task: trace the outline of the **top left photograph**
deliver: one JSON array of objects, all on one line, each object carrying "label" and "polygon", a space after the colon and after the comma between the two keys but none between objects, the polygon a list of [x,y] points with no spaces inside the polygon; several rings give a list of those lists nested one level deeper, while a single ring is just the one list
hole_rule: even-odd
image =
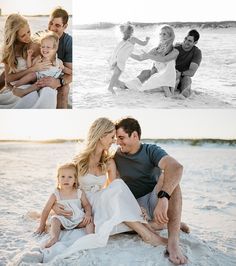
[{"label": "top left photograph", "polygon": [[52,0],[50,1],[42,0],[40,6],[33,1],[23,0],[19,6],[19,1],[15,0],[1,1],[0,2],[0,97],[0,109],[68,109],[72,108],[72,17],[72,1],[64,0]]}]

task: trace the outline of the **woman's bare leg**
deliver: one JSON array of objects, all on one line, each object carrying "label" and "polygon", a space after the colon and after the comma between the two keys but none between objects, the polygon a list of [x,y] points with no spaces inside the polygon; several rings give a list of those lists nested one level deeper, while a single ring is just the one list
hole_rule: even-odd
[{"label": "woman's bare leg", "polygon": [[144,242],[145,242],[154,246],[162,245],[166,245],[167,243],[167,239],[160,236],[153,232],[145,225],[139,222],[125,222],[125,224],[135,231],[140,235]]}]

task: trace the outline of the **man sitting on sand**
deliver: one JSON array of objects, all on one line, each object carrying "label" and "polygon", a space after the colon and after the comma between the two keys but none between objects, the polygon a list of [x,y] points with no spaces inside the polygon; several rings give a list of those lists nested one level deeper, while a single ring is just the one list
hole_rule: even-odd
[{"label": "man sitting on sand", "polygon": [[[114,158],[121,178],[124,180],[136,198],[140,205],[146,209],[148,215],[154,220],[151,224],[154,230],[157,229],[166,224],[168,228],[168,242],[166,252],[172,262],[177,265],[187,263],[187,258],[183,255],[179,245],[179,234],[181,222],[182,200],[181,192],[179,184],[182,176],[183,168],[175,159],[171,157],[161,148],[153,144],[144,144],[140,142],[141,133],[141,129],[138,121],[132,118],[124,118],[116,123],[116,131],[117,143],[120,147],[117,151]],[[161,172],[165,174],[161,174],[163,181],[156,183]],[[185,228],[181,228],[186,232],[189,232],[189,228],[185,224]],[[156,171],[159,170],[159,175]]]},{"label": "man sitting on sand", "polygon": [[183,42],[184,43],[178,44],[174,47],[179,51],[179,53],[176,60],[176,67],[177,81],[176,86],[177,88],[180,92],[180,97],[185,98],[189,97],[191,94],[191,86],[192,82],[191,78],[193,77],[197,70],[201,62],[202,56],[201,50],[196,46],[200,36],[198,32],[194,29],[189,31]]}]

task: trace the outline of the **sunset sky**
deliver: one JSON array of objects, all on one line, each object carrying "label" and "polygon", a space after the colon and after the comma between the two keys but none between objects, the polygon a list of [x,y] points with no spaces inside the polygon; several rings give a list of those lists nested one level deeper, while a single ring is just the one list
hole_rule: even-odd
[{"label": "sunset sky", "polygon": [[236,125],[235,120],[236,114],[236,110],[210,110],[205,109],[199,110],[153,110],[149,109],[125,110],[121,110],[111,109],[108,111],[104,109],[96,110],[67,110],[66,112],[62,110],[1,110],[0,115],[0,140],[12,139],[35,140],[58,139],[72,139],[85,138],[89,127],[93,121],[99,117],[106,117],[115,120],[128,115],[138,119],[141,125],[143,138],[209,138],[232,139],[236,139]]},{"label": "sunset sky", "polygon": [[70,15],[72,12],[72,0],[40,0],[40,5],[38,1],[26,0],[20,0],[22,1],[16,0],[0,0],[0,8],[2,9],[2,13],[6,15],[12,13],[18,13],[18,12],[23,15],[37,15],[35,14],[45,15],[50,14],[51,10],[57,6],[61,6],[67,10]]}]

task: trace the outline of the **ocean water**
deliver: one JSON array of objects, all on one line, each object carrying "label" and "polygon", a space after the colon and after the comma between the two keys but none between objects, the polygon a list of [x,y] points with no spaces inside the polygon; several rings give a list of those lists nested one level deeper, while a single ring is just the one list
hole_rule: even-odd
[{"label": "ocean water", "polygon": [[[144,93],[135,94],[119,91],[119,97],[115,98],[107,92],[108,84],[112,73],[109,69],[107,61],[113,50],[121,38],[118,27],[106,29],[80,30],[76,29],[73,31],[74,41],[74,82],[75,86],[73,98],[74,100],[74,107],[80,108],[107,107],[122,106],[122,102],[125,98],[129,97],[129,103],[126,108],[143,107],[150,107],[150,99],[146,98],[148,103],[143,104],[142,99],[145,99]],[[227,28],[225,29],[199,29],[201,37],[197,46],[202,50],[203,59],[199,68],[193,79],[192,89],[198,93],[217,100],[224,103],[229,107],[236,107],[236,51],[235,47],[236,39],[236,28]],[[135,29],[134,35],[142,39],[148,36],[152,37],[149,43],[146,47],[135,45],[135,52],[140,53],[143,48],[146,52],[158,44],[158,26],[151,26],[149,27]],[[152,64],[151,60],[140,62],[128,58],[125,71],[119,79],[124,81],[132,79],[139,74],[141,70],[149,68]],[[176,42],[182,42],[189,28],[175,28]],[[216,106],[211,105],[209,100],[207,108],[223,107],[220,103]],[[199,104],[193,106],[197,108],[201,108],[201,98],[199,98]],[[120,96],[123,92],[124,97]],[[189,107],[192,107],[190,102]],[[179,106],[184,108],[184,105]]]},{"label": "ocean water", "polygon": [[[179,143],[175,144],[166,143],[161,145],[166,151],[184,165],[184,171],[181,183],[183,198],[183,209],[182,220],[189,224],[191,231],[189,238],[189,249],[202,242],[217,256],[225,256],[225,264],[216,264],[235,266],[236,258],[236,218],[235,214],[236,208],[236,166],[235,162],[236,154],[236,147],[219,144],[204,144],[200,146],[194,146]],[[0,212],[0,265],[6,265],[19,253],[34,246],[37,241],[32,234],[37,225],[37,221],[31,219],[27,215],[29,211],[41,211],[56,183],[56,168],[59,163],[71,160],[81,148],[81,144],[76,144],[72,142],[44,144],[40,143],[8,142],[0,142],[0,199],[1,203]],[[209,263],[200,265],[211,265],[211,258],[205,258]],[[199,242],[190,242],[194,239],[199,239]],[[191,254],[197,258],[199,254]]]}]

